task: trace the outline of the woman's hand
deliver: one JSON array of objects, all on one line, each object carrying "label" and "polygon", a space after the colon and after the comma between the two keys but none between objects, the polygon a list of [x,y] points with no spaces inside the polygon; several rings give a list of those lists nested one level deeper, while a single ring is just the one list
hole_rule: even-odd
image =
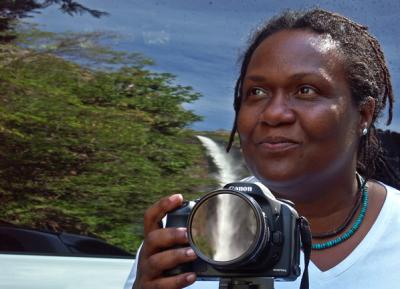
[{"label": "woman's hand", "polygon": [[179,207],[183,203],[183,198],[181,194],[176,194],[162,199],[150,207],[146,212],[144,218],[144,242],[138,260],[138,267],[136,279],[133,288],[136,289],[177,289],[185,287],[195,282],[196,276],[193,272],[185,273],[179,275],[166,277],[162,274],[166,270],[172,269],[180,264],[192,261],[197,258],[194,251],[189,247],[170,249],[177,245],[184,245],[188,243],[186,228],[160,228],[159,224],[167,213]]}]

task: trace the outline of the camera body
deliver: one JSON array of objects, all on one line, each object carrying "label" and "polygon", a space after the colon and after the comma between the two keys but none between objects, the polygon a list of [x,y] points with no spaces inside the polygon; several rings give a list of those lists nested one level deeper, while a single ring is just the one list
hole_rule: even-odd
[{"label": "camera body", "polygon": [[[300,274],[300,229],[299,216],[289,201],[276,199],[268,189],[260,183],[236,182],[225,185],[223,189],[210,192],[203,197],[195,201],[185,202],[181,207],[167,215],[166,227],[187,227],[189,240],[191,246],[199,257],[195,261],[181,265],[170,271],[166,272],[167,275],[174,275],[186,272],[195,272],[200,280],[212,280],[220,278],[263,277],[273,278],[277,280],[295,280]],[[230,200],[234,200],[229,212],[233,214],[230,220],[220,221],[221,217],[212,217],[225,207]],[[211,237],[217,234],[211,228],[227,222],[232,222],[228,230],[221,229],[218,237]],[[218,257],[218,245],[212,245],[222,241],[222,247],[229,247],[228,252],[228,257]],[[204,243],[204,238],[209,239],[210,246],[205,247],[199,244]],[[236,251],[235,243],[245,243]],[[251,217],[241,221],[243,215]],[[223,199],[215,200],[224,195]],[[199,228],[199,222],[204,226]],[[234,231],[231,235],[228,231]],[[200,231],[202,235],[198,237]],[[240,254],[235,253],[240,250]]]}]

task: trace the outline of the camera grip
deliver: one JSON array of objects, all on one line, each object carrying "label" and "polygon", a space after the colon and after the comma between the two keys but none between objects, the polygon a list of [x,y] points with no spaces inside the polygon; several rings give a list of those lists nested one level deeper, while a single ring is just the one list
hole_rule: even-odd
[{"label": "camera grip", "polygon": [[192,272],[193,270],[192,262],[188,262],[190,263],[185,263],[178,266],[170,270],[168,270],[164,271],[164,276],[169,277],[169,276],[173,276],[188,272]]},{"label": "camera grip", "polygon": [[[192,208],[194,206],[194,202],[184,201],[182,205],[177,209],[167,214],[166,227],[187,227],[187,221]],[[173,276],[187,272],[192,272],[192,262],[188,263],[182,264],[170,270],[166,270],[164,273],[165,276]],[[182,248],[187,246],[173,246],[172,249]]]},{"label": "camera grip", "polygon": [[166,225],[166,227],[187,227],[187,221],[192,208],[194,206],[193,202],[185,201],[184,201],[180,207],[172,211],[167,214]]}]

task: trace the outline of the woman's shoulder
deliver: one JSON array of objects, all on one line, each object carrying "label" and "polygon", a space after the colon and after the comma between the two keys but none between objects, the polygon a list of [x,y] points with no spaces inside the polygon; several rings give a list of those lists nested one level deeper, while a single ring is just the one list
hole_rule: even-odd
[{"label": "woman's shoulder", "polygon": [[400,200],[400,190],[384,183],[380,182],[379,183],[385,188],[387,195],[387,197],[396,199]]},{"label": "woman's shoulder", "polygon": [[400,190],[391,186],[385,184],[381,182],[378,182],[383,188],[385,190],[386,194],[384,201],[383,207],[382,207],[379,215],[381,220],[384,220],[384,222],[388,222],[390,219],[393,223],[393,221],[399,225],[400,225]]},{"label": "woman's shoulder", "polygon": [[249,176],[247,177],[246,177],[240,180],[242,182],[244,182],[255,183],[260,181],[254,176]]}]

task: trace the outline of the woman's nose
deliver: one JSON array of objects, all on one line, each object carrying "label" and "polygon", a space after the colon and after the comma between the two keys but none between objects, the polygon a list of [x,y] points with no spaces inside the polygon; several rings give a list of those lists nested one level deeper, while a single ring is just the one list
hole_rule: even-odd
[{"label": "woman's nose", "polygon": [[290,100],[287,96],[282,93],[277,93],[272,96],[270,100],[266,103],[261,113],[260,117],[260,121],[268,125],[272,126],[276,126],[294,123],[296,118],[295,113],[290,104]]}]

